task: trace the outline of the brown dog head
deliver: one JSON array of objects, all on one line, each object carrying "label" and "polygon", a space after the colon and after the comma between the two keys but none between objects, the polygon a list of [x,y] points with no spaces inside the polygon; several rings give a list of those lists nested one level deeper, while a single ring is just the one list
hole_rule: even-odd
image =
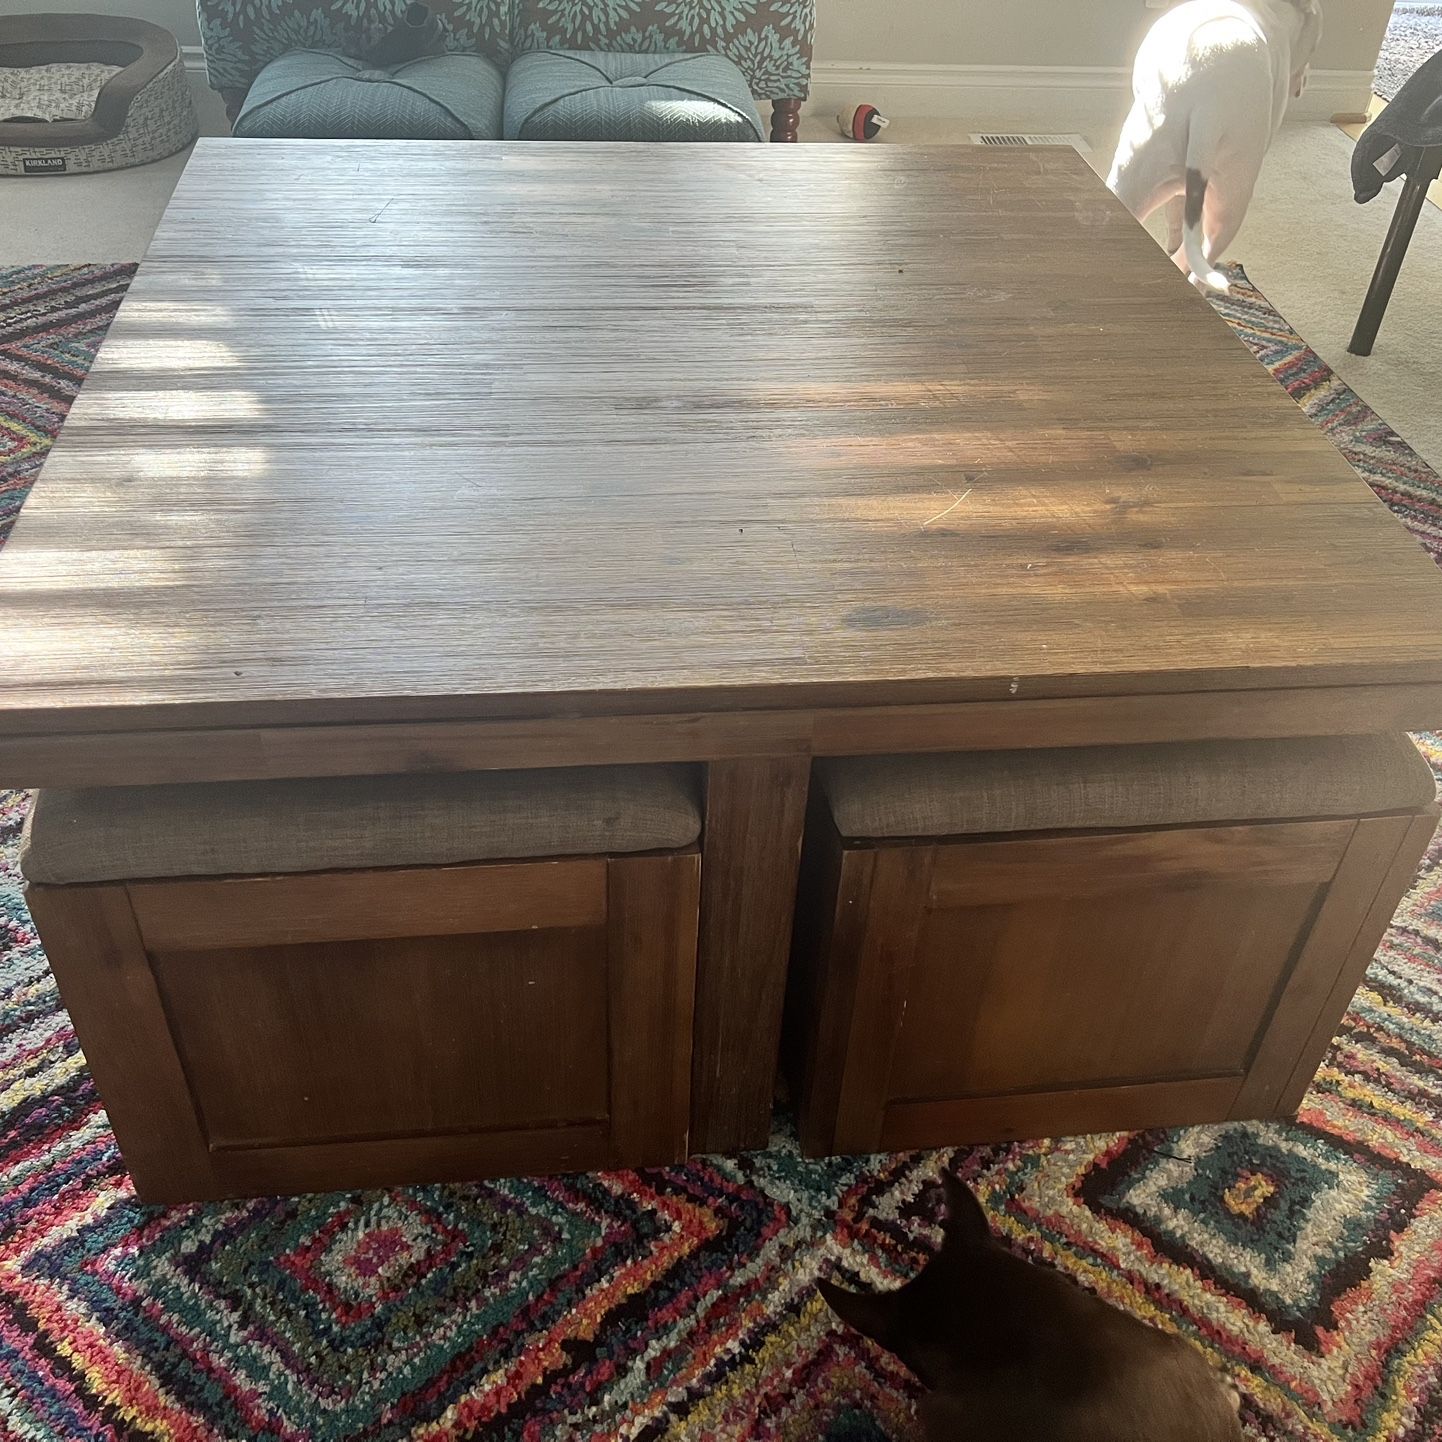
[{"label": "brown dog head", "polygon": [[1138,1437],[1168,1442],[1241,1442],[1235,1397],[1192,1345],[1162,1333],[1090,1295],[1059,1273],[1015,1256],[995,1239],[979,1202],[961,1182],[947,1175],[943,1180],[946,1204],[941,1247],[916,1277],[896,1290],[863,1295],[821,1280],[817,1285],[835,1315],[898,1357],[931,1392],[920,1411],[932,1439],[1025,1439],[1029,1442],[1134,1442]]},{"label": "brown dog head", "polygon": [[854,1293],[822,1279],[817,1286],[832,1311],[843,1321],[898,1357],[930,1389],[941,1385],[953,1369],[950,1362],[958,1347],[976,1346],[978,1339],[972,1335],[986,1308],[985,1294],[990,1280],[986,1253],[1008,1257],[993,1239],[987,1218],[978,1201],[965,1185],[947,1173],[943,1178],[945,1209],[941,1248],[918,1276],[895,1291],[871,1293]]}]

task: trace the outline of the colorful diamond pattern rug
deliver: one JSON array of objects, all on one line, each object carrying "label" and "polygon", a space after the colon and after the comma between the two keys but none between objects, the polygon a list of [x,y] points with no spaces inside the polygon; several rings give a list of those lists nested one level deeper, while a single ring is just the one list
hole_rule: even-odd
[{"label": "colorful diamond pattern rug", "polygon": [[[24,907],[13,860],[26,797],[0,792],[0,1438],[280,1442],[446,1438],[880,1442],[915,1437],[913,1385],[895,1363],[830,1322],[810,1283],[820,1271],[875,1285],[909,1276],[932,1243],[938,1167],[952,1164],[980,1190],[1004,1236],[1022,1253],[1063,1268],[1113,1302],[1193,1339],[1240,1382],[1248,1436],[1268,1442],[1437,1442],[1442,1429],[1442,842],[1434,844],[1296,1121],[1034,1142],[972,1151],[806,1162],[783,1126],[769,1152],[657,1171],[161,1209],[137,1205]],[[89,362],[126,278],[126,267],[72,265],[0,273],[0,491],[17,506]],[[1310,352],[1238,273],[1222,314],[1426,545],[1438,550],[1439,479]],[[1442,742],[1424,736],[1422,746],[1442,771]]]},{"label": "colorful diamond pattern rug", "polygon": [[0,270],[0,538],[3,542],[84,377],[136,267],[131,264],[108,265],[34,266]]},{"label": "colorful diamond pattern rug", "polygon": [[1310,349],[1250,283],[1239,265],[1227,268],[1232,284],[1230,295],[1213,297],[1213,304],[1254,354],[1435,558],[1442,558],[1442,478]]}]

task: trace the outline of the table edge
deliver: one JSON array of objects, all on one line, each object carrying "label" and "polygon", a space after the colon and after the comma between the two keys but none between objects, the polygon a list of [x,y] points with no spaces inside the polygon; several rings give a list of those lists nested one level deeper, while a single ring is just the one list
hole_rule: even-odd
[{"label": "table edge", "polygon": [[1297,688],[777,710],[542,717],[37,734],[0,736],[0,784],[15,787],[74,787],[266,780],[592,765],[703,762],[772,756],[856,755],[935,751],[1032,749],[1416,731],[1442,726],[1442,681],[1387,685]]}]

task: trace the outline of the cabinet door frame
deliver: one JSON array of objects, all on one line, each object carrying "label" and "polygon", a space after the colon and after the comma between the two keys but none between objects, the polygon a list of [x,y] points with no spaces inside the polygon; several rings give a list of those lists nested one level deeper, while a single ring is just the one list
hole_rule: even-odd
[{"label": "cabinet door frame", "polygon": [[[685,1158],[688,1139],[700,856],[694,847],[685,852],[409,869],[63,886],[31,884],[27,902],[140,1200],[167,1203],[547,1172],[666,1164]],[[150,960],[150,950],[284,945],[287,941],[346,940],[379,925],[390,937],[578,927],[605,928],[609,1115],[604,1121],[239,1148],[210,1146]]]},{"label": "cabinet door frame", "polygon": [[[804,1074],[799,1078],[802,1146],[808,1154],[864,1152],[1284,1115],[1295,1112],[1437,826],[1436,806],[1419,813],[1104,832],[847,844],[827,817],[813,832],[816,876],[835,876],[834,892],[819,899],[827,922],[818,932],[825,953],[797,958],[813,1001]],[[1232,1074],[922,1100],[892,1100],[890,1079],[928,912],[1017,900],[1041,893],[1029,877],[1064,878],[1063,895],[1100,895],[1133,887],[1148,873],[1169,886],[1236,877],[1286,884],[1314,882],[1322,894],[1259,1028],[1246,1066]]]}]

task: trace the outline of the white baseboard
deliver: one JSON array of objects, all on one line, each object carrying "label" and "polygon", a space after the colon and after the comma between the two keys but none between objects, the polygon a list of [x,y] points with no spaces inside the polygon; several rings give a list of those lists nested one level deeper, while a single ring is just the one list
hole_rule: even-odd
[{"label": "white baseboard", "polygon": [[[1059,67],[938,65],[849,62],[817,62],[813,67],[808,111],[829,115],[849,103],[871,102],[889,117],[964,119],[982,124],[1041,130],[1074,129],[1120,123],[1130,105],[1130,70],[1122,67]],[[1289,119],[1326,120],[1336,113],[1364,111],[1371,96],[1371,71],[1325,70],[1311,72],[1307,93],[1289,109]]]},{"label": "white baseboard", "polygon": [[1288,115],[1289,119],[1326,120],[1337,114],[1366,112],[1373,96],[1374,71],[1334,70],[1314,70],[1309,73],[1307,89],[1303,97],[1292,102]]},{"label": "white baseboard", "polygon": [[847,62],[817,62],[812,69],[809,108],[828,114],[853,101],[874,103],[887,117],[958,119],[1037,130],[1073,129],[1124,115],[1131,87],[1127,70],[1096,67],[1039,67]]}]

